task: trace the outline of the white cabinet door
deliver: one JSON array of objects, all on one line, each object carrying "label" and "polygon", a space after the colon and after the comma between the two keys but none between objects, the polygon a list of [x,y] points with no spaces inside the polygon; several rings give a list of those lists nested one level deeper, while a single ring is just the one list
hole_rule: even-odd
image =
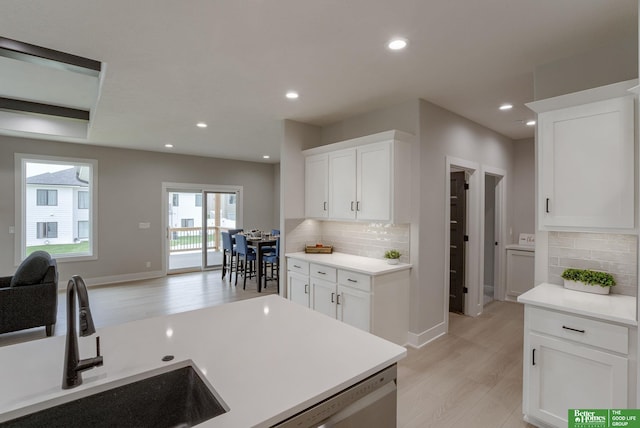
[{"label": "white cabinet door", "polygon": [[329,153],[329,218],[340,220],[352,220],[356,218],[356,149],[348,149]]},{"label": "white cabinet door", "polygon": [[562,227],[634,228],[634,117],[633,96],[626,96],[542,113],[538,114],[538,148],[540,153],[538,171],[540,189],[538,203],[541,226]]},{"label": "white cabinet door", "polygon": [[304,275],[299,274],[294,272],[288,272],[288,298],[293,301],[306,307],[310,307],[310,292],[309,277]]},{"label": "white cabinet door", "polygon": [[306,157],[305,160],[305,211],[306,217],[315,218],[324,218],[328,217],[328,154],[320,154]]},{"label": "white cabinet door", "polygon": [[310,278],[312,292],[311,297],[312,303],[311,307],[315,310],[336,319],[336,283],[322,280],[315,278]]},{"label": "white cabinet door", "polygon": [[357,163],[356,167],[357,175],[356,216],[360,220],[390,221],[392,216],[391,209],[391,195],[393,184],[391,150],[391,141],[363,146],[357,149]]},{"label": "white cabinet door", "polygon": [[627,359],[622,357],[566,341],[529,333],[530,354],[525,360],[530,384],[528,394],[529,399],[528,411],[531,416],[557,427],[567,427],[568,409],[604,409],[627,408],[627,386],[628,372]]},{"label": "white cabinet door", "polygon": [[516,298],[533,287],[534,283],[534,252],[525,250],[507,249],[507,297]]},{"label": "white cabinet door", "polygon": [[338,285],[337,315],[339,320],[365,331],[370,332],[370,317],[371,309],[370,300],[371,298],[369,293]]}]

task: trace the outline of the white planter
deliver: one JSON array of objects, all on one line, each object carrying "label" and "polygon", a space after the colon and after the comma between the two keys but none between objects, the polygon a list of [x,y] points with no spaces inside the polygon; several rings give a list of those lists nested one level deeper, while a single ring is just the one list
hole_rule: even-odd
[{"label": "white planter", "polygon": [[578,282],[564,279],[564,287],[568,289],[585,292],[596,294],[609,294],[611,287],[602,287],[598,285],[592,285],[586,284],[582,282]]},{"label": "white planter", "polygon": [[387,263],[391,265],[395,265],[398,264],[399,260],[400,259],[387,259]]}]

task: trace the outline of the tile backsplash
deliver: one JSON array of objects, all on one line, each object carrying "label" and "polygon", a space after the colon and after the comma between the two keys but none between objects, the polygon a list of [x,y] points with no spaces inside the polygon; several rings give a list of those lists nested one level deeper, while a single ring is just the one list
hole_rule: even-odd
[{"label": "tile backsplash", "polygon": [[563,281],[560,275],[567,268],[575,268],[599,270],[611,273],[615,278],[617,285],[611,289],[612,293],[636,296],[638,288],[637,257],[637,235],[629,235],[602,233],[568,232],[549,232],[548,242],[549,268],[549,282],[561,285]]},{"label": "tile backsplash", "polygon": [[304,220],[288,231],[287,238],[287,252],[303,251],[306,244],[310,245],[320,242],[326,245],[332,245],[335,252],[339,252],[367,257],[382,259],[386,250],[393,249],[399,250],[401,254],[400,261],[408,263],[410,259],[410,224],[397,225],[380,223],[368,223],[346,222]]}]

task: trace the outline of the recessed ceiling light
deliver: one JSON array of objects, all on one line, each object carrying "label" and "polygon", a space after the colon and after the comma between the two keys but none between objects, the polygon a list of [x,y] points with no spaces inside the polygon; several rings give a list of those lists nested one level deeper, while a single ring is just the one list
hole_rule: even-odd
[{"label": "recessed ceiling light", "polygon": [[535,125],[536,123],[536,121],[534,120],[528,120],[526,123],[526,125],[531,126]]},{"label": "recessed ceiling light", "polygon": [[498,108],[503,111],[512,109],[513,107],[513,105],[511,104],[505,103],[507,104],[503,104]]},{"label": "recessed ceiling light", "polygon": [[165,144],[164,147],[168,148],[172,148],[174,147],[173,144]]},{"label": "recessed ceiling light", "polygon": [[401,50],[407,47],[408,42],[406,39],[400,38],[395,38],[391,40],[390,40],[387,46],[391,50]]},{"label": "recessed ceiling light", "polygon": [[207,124],[203,122],[198,122],[196,126],[200,128],[206,128],[207,126]]},{"label": "recessed ceiling light", "polygon": [[263,159],[268,159],[271,157],[268,155],[263,155]]},{"label": "recessed ceiling light", "polygon": [[298,92],[294,91],[288,91],[286,94],[286,98],[291,99],[295,99],[299,98],[299,96]]}]

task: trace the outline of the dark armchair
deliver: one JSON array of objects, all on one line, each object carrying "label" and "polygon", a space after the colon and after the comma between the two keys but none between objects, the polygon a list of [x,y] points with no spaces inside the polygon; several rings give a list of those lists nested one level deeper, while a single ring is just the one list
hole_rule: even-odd
[{"label": "dark armchair", "polygon": [[58,279],[57,262],[51,258],[49,254],[43,251],[36,251],[27,257],[18,268],[13,276],[5,277],[0,277],[0,333],[4,333],[37,327],[45,326],[47,336],[52,336],[57,316]]}]

